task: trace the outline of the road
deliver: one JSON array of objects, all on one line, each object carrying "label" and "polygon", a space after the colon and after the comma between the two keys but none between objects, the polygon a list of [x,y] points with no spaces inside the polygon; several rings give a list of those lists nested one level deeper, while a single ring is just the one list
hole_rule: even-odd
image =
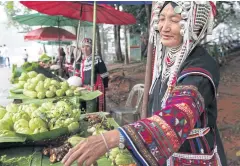
[{"label": "road", "polygon": [[7,99],[9,92],[9,90],[11,86],[9,79],[11,75],[11,69],[7,68],[0,68],[0,79],[1,77],[0,86],[0,105],[5,106],[11,102],[12,100]]}]

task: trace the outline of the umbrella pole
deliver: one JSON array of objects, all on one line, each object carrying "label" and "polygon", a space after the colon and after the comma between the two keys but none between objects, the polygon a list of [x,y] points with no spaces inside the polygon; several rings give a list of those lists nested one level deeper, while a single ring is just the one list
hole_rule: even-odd
[{"label": "umbrella pole", "polygon": [[96,10],[97,8],[96,1],[94,1],[94,6],[93,21],[93,38],[92,42],[93,40],[92,49],[92,63],[91,78],[91,89],[93,92],[94,88],[94,77],[95,61],[95,46],[96,42],[95,44],[96,32]]},{"label": "umbrella pole", "polygon": [[60,21],[58,16],[58,35],[59,47],[59,51],[60,49]]},{"label": "umbrella pole", "polygon": [[[146,67],[145,80],[144,89],[144,93],[142,107],[142,111],[141,118],[147,118],[148,98],[149,100],[149,92],[152,80],[152,65],[153,49],[153,42],[152,44],[150,40],[148,42],[147,62]],[[154,1],[152,4],[152,11],[154,7]],[[151,35],[152,34],[149,34],[149,40]],[[150,33],[151,33],[150,29],[149,32]]]},{"label": "umbrella pole", "polygon": [[[81,20],[79,20],[79,22],[77,30],[77,35],[76,33],[77,37],[77,42],[76,40],[77,44],[76,42],[77,49],[79,45],[80,33]],[[77,54],[76,56],[78,56]]]},{"label": "umbrella pole", "polygon": [[81,20],[79,20],[79,21],[76,34],[77,35],[76,44],[76,54],[74,58],[75,64],[74,68],[74,72],[73,72],[75,76],[76,69],[76,65],[78,58],[78,56],[82,56],[77,54],[80,52],[78,50],[79,44],[80,32]]}]

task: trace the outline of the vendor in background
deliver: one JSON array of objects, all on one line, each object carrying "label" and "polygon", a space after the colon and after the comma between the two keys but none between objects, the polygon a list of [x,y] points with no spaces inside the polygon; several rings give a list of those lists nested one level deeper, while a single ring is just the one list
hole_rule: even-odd
[{"label": "vendor in background", "polygon": [[8,48],[4,43],[2,50],[3,62],[5,67],[10,67],[10,63],[9,52]]},{"label": "vendor in background", "polygon": [[73,50],[74,52],[74,46],[68,46],[67,49],[67,54],[65,63],[64,68],[64,69],[66,73],[67,78],[70,78],[68,77],[73,76],[74,66],[73,68],[74,62],[74,55]]},{"label": "vendor in background", "polygon": [[28,55],[29,57],[28,53],[26,49],[24,49],[24,54],[23,58],[24,62],[27,62],[28,60]]},{"label": "vendor in background", "polygon": [[60,66],[59,73],[59,74],[62,78],[64,74],[63,71],[63,66],[65,62],[66,58],[66,55],[63,48],[61,46],[58,50],[59,52],[58,56],[56,60],[58,65]]},{"label": "vendor in background", "polygon": [[[96,55],[94,61],[95,66],[94,73],[94,90],[98,90],[102,92],[103,94],[97,100],[98,111],[105,111],[106,106],[105,105],[105,91],[107,87],[108,89],[108,85],[109,77],[108,79],[109,74],[107,70],[106,66],[104,62],[100,56]],[[80,76],[82,79],[82,85],[89,88],[91,84],[92,56],[92,39],[88,38],[84,38],[82,42],[81,48],[82,54],[81,62],[80,67]]]},{"label": "vendor in background", "polygon": [[2,49],[2,48],[1,44],[0,46],[0,65],[2,68],[3,62]]}]

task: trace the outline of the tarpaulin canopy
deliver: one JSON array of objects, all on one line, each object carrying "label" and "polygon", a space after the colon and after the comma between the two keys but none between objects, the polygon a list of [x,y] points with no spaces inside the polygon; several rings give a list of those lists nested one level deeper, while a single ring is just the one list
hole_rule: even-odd
[{"label": "tarpaulin canopy", "polygon": [[[152,1],[97,1],[97,4],[111,4],[126,5],[141,5],[148,4],[152,4]],[[88,1],[86,2],[92,3],[95,1]]]},{"label": "tarpaulin canopy", "polygon": [[24,40],[37,40],[54,41],[59,40],[63,41],[67,41],[76,40],[76,35],[73,34],[63,29],[54,27],[43,27],[45,28],[41,28],[31,31],[24,36]]},{"label": "tarpaulin canopy", "polygon": [[[21,24],[23,24],[31,26],[66,26],[70,26],[77,27],[78,25],[79,20],[74,19],[70,19],[62,16],[52,16],[39,13],[34,13],[36,14],[32,14],[18,15],[13,17],[13,20],[18,22]],[[81,24],[81,26],[92,26],[92,23],[90,22],[82,21]]]},{"label": "tarpaulin canopy", "polygon": [[[93,22],[93,4],[79,1],[78,2],[62,1],[21,1],[22,4],[29,8],[45,14],[52,15],[61,15],[65,17],[76,19],[84,21]],[[103,4],[101,5],[97,5],[96,18],[96,23],[112,24],[117,25],[123,25],[134,24],[137,22],[136,21],[135,17],[131,14],[117,10],[114,8],[108,5]]]}]

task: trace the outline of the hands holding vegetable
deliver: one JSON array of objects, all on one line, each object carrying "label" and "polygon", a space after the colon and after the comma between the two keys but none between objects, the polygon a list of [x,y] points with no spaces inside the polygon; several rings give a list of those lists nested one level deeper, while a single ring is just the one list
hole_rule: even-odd
[{"label": "hands holding vegetable", "polygon": [[[62,162],[64,165],[65,166],[70,166],[76,159],[79,166],[83,165],[84,162],[85,166],[89,166],[95,162],[98,159],[105,154],[108,150],[118,146],[119,144],[119,139],[120,135],[118,130],[112,130],[114,131],[109,131],[105,133],[104,132],[103,138],[101,135],[93,136],[90,137],[83,141],[82,141],[76,146],[69,151],[65,156],[62,161]],[[105,144],[104,140],[104,138],[108,147],[108,149]]]}]

